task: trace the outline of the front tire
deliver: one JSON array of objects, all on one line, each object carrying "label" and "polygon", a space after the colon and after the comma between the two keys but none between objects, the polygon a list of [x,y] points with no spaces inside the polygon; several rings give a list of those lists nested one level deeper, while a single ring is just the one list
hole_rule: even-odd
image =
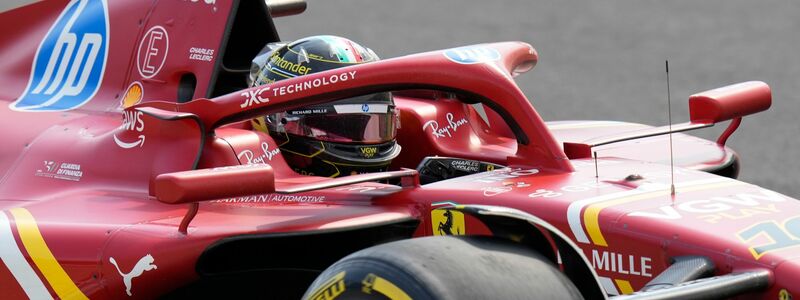
[{"label": "front tire", "polygon": [[583,299],[578,290],[557,268],[541,255],[532,250],[506,240],[492,237],[469,236],[465,237],[426,237],[399,241],[376,246],[356,252],[338,261],[322,273],[307,290],[303,299],[537,299]]}]

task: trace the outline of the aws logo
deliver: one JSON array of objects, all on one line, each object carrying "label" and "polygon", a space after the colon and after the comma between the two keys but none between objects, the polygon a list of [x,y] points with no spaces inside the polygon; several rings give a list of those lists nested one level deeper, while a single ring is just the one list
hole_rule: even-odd
[{"label": "aws logo", "polygon": [[[114,141],[120,148],[129,149],[136,147],[143,147],[146,137],[143,132],[145,125],[142,112],[135,110],[127,110],[123,112],[123,123],[120,128],[123,132],[131,136],[136,136],[138,133],[138,137],[135,141],[127,142],[117,136],[117,134],[114,134]],[[124,134],[120,136],[126,137]]]},{"label": "aws logo", "polygon": [[78,108],[90,100],[97,92],[101,84],[107,60],[109,35],[109,27],[107,7],[107,0],[79,0],[69,2],[40,44],[35,56],[28,85],[19,99],[10,105],[11,109],[21,111],[60,111]]}]

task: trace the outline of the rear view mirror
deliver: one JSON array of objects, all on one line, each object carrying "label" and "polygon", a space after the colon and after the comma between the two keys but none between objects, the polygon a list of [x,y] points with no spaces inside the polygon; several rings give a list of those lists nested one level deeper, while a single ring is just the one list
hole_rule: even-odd
[{"label": "rear view mirror", "polygon": [[750,81],[727,86],[703,92],[690,96],[689,101],[690,119],[692,123],[712,124],[738,118],[766,110],[771,106],[771,92],[770,88],[766,83],[758,81]]},{"label": "rear view mirror", "polygon": [[159,201],[170,204],[190,203],[202,201],[259,194],[265,194],[275,192],[274,172],[271,166],[264,164],[249,165],[203,169],[163,174],[156,176],[154,187],[156,196]]},{"label": "rear view mirror", "polygon": [[563,150],[570,159],[590,158],[594,147],[630,140],[678,132],[693,130],[712,126],[717,123],[729,120],[734,120],[720,136],[717,141],[718,145],[723,146],[732,133],[738,128],[742,117],[766,110],[771,106],[771,89],[766,83],[758,81],[749,81],[719,88],[692,95],[689,99],[690,122],[643,129],[629,132],[624,132],[614,135],[601,137],[581,142],[565,142]]}]

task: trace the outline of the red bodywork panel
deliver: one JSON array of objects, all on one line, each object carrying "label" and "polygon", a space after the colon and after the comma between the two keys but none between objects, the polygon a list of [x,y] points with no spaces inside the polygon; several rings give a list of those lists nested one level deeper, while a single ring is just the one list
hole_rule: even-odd
[{"label": "red bodywork panel", "polygon": [[[776,276],[771,289],[755,297],[772,300],[782,288],[800,294],[793,281],[800,273],[798,201],[749,184],[703,172],[735,162],[736,154],[724,145],[676,133],[675,196],[669,194],[670,175],[665,137],[656,137],[597,147],[601,158],[568,160],[561,145],[650,127],[646,125],[601,121],[544,122],[512,79],[537,63],[538,55],[530,45],[519,42],[487,44],[429,52],[326,71],[255,87],[241,86],[248,67],[231,62],[248,52],[228,45],[241,40],[235,20],[241,11],[258,11],[272,25],[264,5],[231,1],[81,1],[43,1],[0,14],[0,82],[0,127],[5,129],[0,151],[0,260],[0,283],[7,298],[46,297],[153,298],[198,280],[198,257],[226,238],[344,231],[403,222],[418,222],[414,236],[441,234],[441,210],[433,209],[453,204],[499,205],[519,209],[548,221],[570,236],[583,250],[609,294],[628,293],[641,287],[669,265],[669,258],[681,255],[706,255],[716,263],[718,275],[756,268],[770,269]],[[323,182],[329,179],[297,174],[285,163],[278,147],[269,135],[249,130],[247,120],[253,117],[382,90],[393,90],[402,123],[396,140],[404,149],[391,168],[415,168],[424,157],[436,155],[486,161],[510,167],[420,186],[360,183],[293,194],[269,193],[276,188]],[[770,89],[764,84],[757,96],[714,91],[692,96],[692,121],[715,122],[766,109],[768,101],[753,102],[747,99],[768,99]],[[486,226],[473,217],[460,215],[453,230],[463,234],[490,234]],[[737,104],[718,115],[703,115],[720,100]],[[185,234],[178,229],[192,207],[198,209]],[[96,34],[79,25],[94,19],[103,25]],[[229,167],[234,171],[194,170]],[[59,97],[42,98],[49,91]],[[265,164],[251,168],[235,166]]]},{"label": "red bodywork panel", "polygon": [[693,123],[715,123],[733,119],[742,115],[752,114],[766,110],[771,106],[771,90],[769,86],[762,82],[746,82],[712,90],[690,96],[689,100],[690,118]]}]

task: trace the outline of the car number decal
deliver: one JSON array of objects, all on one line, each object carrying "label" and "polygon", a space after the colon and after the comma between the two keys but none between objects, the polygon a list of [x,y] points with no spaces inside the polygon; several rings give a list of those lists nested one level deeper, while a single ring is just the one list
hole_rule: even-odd
[{"label": "car number decal", "polygon": [[[753,257],[757,260],[767,253],[773,251],[796,247],[800,246],[800,215],[786,220],[780,224],[773,220],[766,221],[755,224],[739,232],[738,236],[742,242],[750,245],[749,250]],[[764,237],[759,241],[758,237]]]}]

